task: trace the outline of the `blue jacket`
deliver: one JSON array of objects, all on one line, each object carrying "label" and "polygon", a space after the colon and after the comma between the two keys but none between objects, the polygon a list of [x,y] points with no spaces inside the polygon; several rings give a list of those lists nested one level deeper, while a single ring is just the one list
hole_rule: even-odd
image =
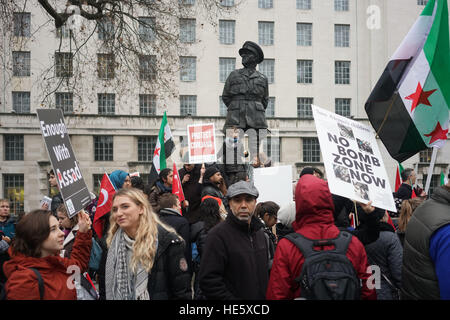
[{"label": "blue jacket", "polygon": [[443,300],[450,300],[450,278],[448,275],[448,270],[450,263],[450,224],[448,224],[435,231],[430,240],[430,249],[429,247],[430,256],[435,266],[435,271],[439,282],[440,298]]},{"label": "blue jacket", "polygon": [[9,218],[9,219],[4,222],[0,222],[0,232],[1,230],[4,234],[4,236],[6,236],[12,239],[15,237],[15,219],[12,217]]}]

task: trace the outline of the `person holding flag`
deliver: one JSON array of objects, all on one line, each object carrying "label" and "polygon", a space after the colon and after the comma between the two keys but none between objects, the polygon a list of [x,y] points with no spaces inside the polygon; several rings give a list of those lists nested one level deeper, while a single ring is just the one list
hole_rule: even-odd
[{"label": "person holding flag", "polygon": [[110,212],[112,204],[112,199],[115,193],[116,188],[114,186],[107,173],[105,173],[101,181],[99,197],[95,214],[93,224],[93,229],[100,240],[105,232],[105,222],[109,225],[108,217],[109,217],[108,213]]},{"label": "person holding flag", "polygon": [[160,172],[167,167],[166,159],[170,157],[174,150],[175,146],[169,125],[167,119],[166,111],[164,113],[155,148],[153,156],[153,160],[148,181],[149,185],[153,186],[160,177]]},{"label": "person holding flag", "polygon": [[161,196],[165,193],[172,193],[173,177],[174,177],[173,170],[169,168],[164,168],[166,169],[161,170],[159,175],[159,179],[153,187],[149,196],[149,201],[155,213],[159,212],[161,208],[159,203]]}]

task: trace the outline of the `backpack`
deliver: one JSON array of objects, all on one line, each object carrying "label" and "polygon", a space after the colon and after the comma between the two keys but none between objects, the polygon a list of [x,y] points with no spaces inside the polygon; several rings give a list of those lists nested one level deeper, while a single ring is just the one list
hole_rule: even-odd
[{"label": "backpack", "polygon": [[[301,291],[301,297],[310,300],[358,300],[360,297],[360,281],[352,264],[346,255],[347,248],[353,236],[347,232],[340,232],[339,236],[334,239],[312,240],[305,237],[297,233],[287,234],[286,239],[290,240],[302,253],[305,259],[300,276],[294,280],[300,285]],[[335,245],[334,250],[315,250],[314,247],[321,247]]]},{"label": "backpack", "polygon": [[[43,300],[45,289],[44,283],[42,277],[40,273],[37,269],[33,268],[28,268],[30,269],[34,272],[37,278],[38,282],[38,287],[40,296],[40,300]],[[6,283],[0,283],[0,300],[5,300],[7,299],[6,294],[6,288],[5,290]]]},{"label": "backpack", "polygon": [[98,271],[100,266],[101,259],[103,251],[101,247],[95,239],[93,236],[92,241],[92,245],[90,258],[88,266],[89,269],[93,271]]}]

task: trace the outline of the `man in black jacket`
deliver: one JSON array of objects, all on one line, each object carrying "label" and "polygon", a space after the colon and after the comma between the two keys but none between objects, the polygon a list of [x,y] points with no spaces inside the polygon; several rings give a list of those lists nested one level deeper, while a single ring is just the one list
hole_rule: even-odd
[{"label": "man in black jacket", "polygon": [[258,191],[251,182],[240,181],[230,186],[227,195],[229,200],[230,210],[225,221],[221,223],[209,231],[200,266],[199,276],[202,293],[209,300],[264,300],[268,282],[268,264],[267,245],[264,233],[254,214]]}]

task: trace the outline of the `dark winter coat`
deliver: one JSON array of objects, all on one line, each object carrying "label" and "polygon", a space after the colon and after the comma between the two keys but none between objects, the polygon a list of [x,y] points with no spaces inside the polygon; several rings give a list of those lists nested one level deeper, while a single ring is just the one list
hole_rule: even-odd
[{"label": "dark winter coat", "polygon": [[183,208],[183,215],[189,222],[191,224],[195,223],[200,220],[200,213],[199,209],[201,202],[201,198],[202,184],[199,183],[201,166],[196,164],[192,171],[188,172],[183,168],[179,170],[180,181],[183,181],[184,176],[189,173],[190,179],[182,185],[183,190],[185,198],[189,203],[189,207],[187,209]]},{"label": "dark winter coat", "polygon": [[[148,290],[151,300],[191,300],[191,275],[185,267],[184,246],[184,241],[175,234],[158,225],[158,246],[153,266],[149,274],[148,283]],[[105,296],[104,285],[100,287],[100,295],[103,300]],[[104,250],[103,255],[107,256],[108,251]],[[102,272],[104,274],[104,264]]]},{"label": "dark winter coat", "polygon": [[12,240],[15,236],[15,227],[16,221],[15,217],[11,217],[11,216],[4,222],[0,222],[0,230],[3,234],[3,235],[8,237]]},{"label": "dark winter coat", "polygon": [[190,226],[188,220],[184,217],[179,214],[176,210],[168,208],[164,208],[159,211],[159,216],[161,221],[174,228],[177,233],[182,237],[185,242],[185,257],[188,263],[189,269],[190,271],[191,269],[192,251],[190,235]]},{"label": "dark winter coat", "polygon": [[56,195],[52,197],[52,200],[50,209],[53,215],[56,217],[57,215],[56,211],[59,206],[64,203],[61,193],[57,193]]},{"label": "dark winter coat", "polygon": [[210,230],[208,234],[201,262],[199,275],[200,281],[200,288],[207,299],[211,300],[263,300],[265,297],[265,291],[267,287],[268,277],[268,266],[267,245],[264,232],[257,223],[257,218],[253,216],[250,225],[246,222],[238,220],[231,211],[229,212],[225,221],[220,223]]},{"label": "dark winter coat", "polygon": [[267,77],[255,69],[244,68],[232,71],[225,82],[225,84],[222,95],[222,99],[228,110],[224,128],[229,128],[234,126],[245,130],[248,128],[268,128],[265,113],[269,100],[268,83]]},{"label": "dark winter coat", "polygon": [[430,255],[430,240],[434,232],[446,225],[450,224],[450,190],[443,185],[434,191],[430,198],[421,204],[414,212],[408,223],[404,243],[404,250],[402,276],[402,299],[423,300],[427,300],[440,299],[440,289],[434,263]]},{"label": "dark winter coat", "polygon": [[[381,272],[396,288],[400,289],[401,284],[403,249],[399,239],[391,225],[384,222],[380,222],[380,226],[381,230],[379,238],[375,241],[365,246],[368,259],[370,265],[374,265],[379,267]],[[392,300],[395,294],[395,288],[391,288],[387,280],[381,275],[380,280],[381,289],[377,289],[377,300]]]},{"label": "dark winter coat", "polygon": [[213,196],[221,199],[224,206],[228,211],[229,207],[228,200],[227,198],[221,191],[217,186],[208,180],[204,181],[202,190],[201,195],[202,198],[207,195]]}]

